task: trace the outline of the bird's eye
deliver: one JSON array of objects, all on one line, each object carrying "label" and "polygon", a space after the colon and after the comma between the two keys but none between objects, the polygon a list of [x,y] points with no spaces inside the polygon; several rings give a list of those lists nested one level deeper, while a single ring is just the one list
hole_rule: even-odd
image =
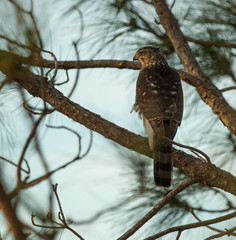
[{"label": "bird's eye", "polygon": [[139,55],[143,55],[144,51],[141,51],[140,50]]}]

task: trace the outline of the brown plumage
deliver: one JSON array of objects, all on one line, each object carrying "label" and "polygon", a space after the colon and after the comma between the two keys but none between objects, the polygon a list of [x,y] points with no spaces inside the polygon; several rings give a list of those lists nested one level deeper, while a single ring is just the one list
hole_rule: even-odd
[{"label": "brown plumage", "polygon": [[136,52],[134,59],[139,60],[142,65],[137,82],[136,89],[136,100],[133,108],[142,115],[144,127],[148,135],[149,145],[153,151],[154,165],[154,179],[157,186],[168,187],[171,185],[172,171],[172,144],[162,140],[163,136],[173,139],[180,124],[182,119],[183,107],[183,96],[181,84],[179,76],[177,72],[170,68],[164,58],[160,49],[151,47],[143,47]]}]

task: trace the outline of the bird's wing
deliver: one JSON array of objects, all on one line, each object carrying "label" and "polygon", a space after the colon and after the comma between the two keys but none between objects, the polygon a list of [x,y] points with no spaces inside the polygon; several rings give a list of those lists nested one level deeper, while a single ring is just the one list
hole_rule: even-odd
[{"label": "bird's wing", "polygon": [[182,97],[182,90],[178,74],[174,71],[162,72],[157,69],[153,68],[149,69],[144,69],[140,72],[137,83],[136,101],[143,115],[150,123],[157,136],[161,136],[166,135],[163,131],[165,131],[163,121],[170,121],[169,128],[170,133],[168,134],[170,138],[173,138],[176,132],[177,128],[181,121],[182,117],[183,102]]}]

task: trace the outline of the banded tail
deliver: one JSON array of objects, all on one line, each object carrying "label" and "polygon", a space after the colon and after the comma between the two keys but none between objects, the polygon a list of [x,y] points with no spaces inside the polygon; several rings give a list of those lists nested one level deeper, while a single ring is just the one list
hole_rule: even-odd
[{"label": "banded tail", "polygon": [[159,186],[167,188],[171,186],[172,178],[172,171],[173,167],[172,160],[172,145],[168,143],[163,144],[163,145],[159,143],[159,144],[155,146],[153,157],[154,161],[154,177],[155,183],[158,187]]}]

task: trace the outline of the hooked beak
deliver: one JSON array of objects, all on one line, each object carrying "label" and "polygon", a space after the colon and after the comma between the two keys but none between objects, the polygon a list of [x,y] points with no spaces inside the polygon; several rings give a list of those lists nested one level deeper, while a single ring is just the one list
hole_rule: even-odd
[{"label": "hooked beak", "polygon": [[136,55],[136,53],[134,57],[133,56],[133,61],[137,61],[138,59]]}]

